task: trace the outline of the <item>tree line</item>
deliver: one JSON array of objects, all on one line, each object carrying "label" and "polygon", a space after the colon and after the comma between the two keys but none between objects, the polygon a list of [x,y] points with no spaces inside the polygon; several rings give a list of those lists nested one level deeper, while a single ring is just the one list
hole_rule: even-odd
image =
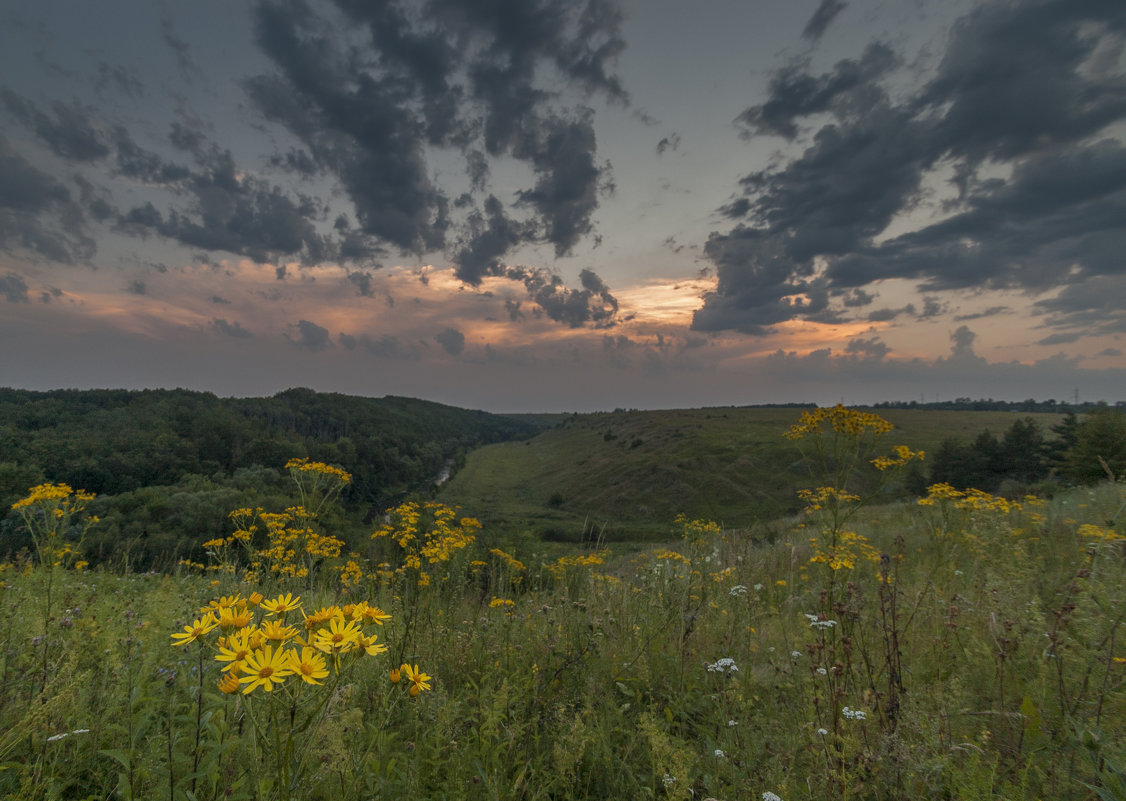
[{"label": "tree line", "polygon": [[[161,562],[225,532],[225,512],[238,506],[284,504],[290,490],[283,466],[293,456],[339,465],[354,477],[341,499],[340,526],[360,531],[368,520],[409,495],[428,490],[445,467],[458,466],[470,450],[487,443],[532,436],[538,429],[528,421],[403,397],[365,398],[295,388],[264,398],[220,398],[211,393],[182,390],[62,390],[42,392],[0,388],[0,502],[6,511],[34,485],[60,482],[98,494],[91,510],[102,518],[87,544],[95,560],[125,558],[144,564]],[[24,544],[10,515],[0,523],[0,553],[16,551]]]},{"label": "tree line", "polygon": [[1070,411],[1046,434],[1032,418],[1018,418],[999,438],[987,429],[970,442],[947,438],[927,460],[930,464],[929,483],[947,483],[959,489],[973,488],[995,493],[1007,485],[1017,488],[1032,488],[1041,482],[1088,483],[1126,475],[1126,413],[1115,407],[1100,407],[1081,417]]}]

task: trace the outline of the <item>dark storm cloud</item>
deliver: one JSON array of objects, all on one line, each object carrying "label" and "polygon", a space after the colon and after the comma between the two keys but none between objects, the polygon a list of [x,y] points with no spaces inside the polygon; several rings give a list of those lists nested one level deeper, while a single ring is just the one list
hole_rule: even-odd
[{"label": "dark storm cloud", "polygon": [[837,0],[822,0],[802,31],[802,37],[815,42],[819,40],[833,20],[847,7],[847,3]]},{"label": "dark storm cloud", "polygon": [[11,114],[36,135],[43,144],[61,158],[78,161],[93,161],[103,158],[111,152],[104,139],[103,134],[96,125],[92,110],[76,103],[66,104],[56,101],[52,105],[50,114],[41,110],[37,105],[6,88],[1,88],[0,99]]},{"label": "dark storm cloud", "polygon": [[437,334],[434,338],[448,354],[455,357],[460,355],[464,351],[465,345],[465,335],[460,331],[453,328],[448,328]]},{"label": "dark storm cloud", "polygon": [[972,313],[963,315],[956,315],[953,319],[956,321],[965,321],[994,316],[1000,314],[1008,313],[1012,310],[1006,306],[993,306],[981,312]]},{"label": "dark storm cloud", "polygon": [[28,302],[28,295],[26,282],[21,275],[9,271],[7,274],[0,276],[0,295],[3,295],[7,302],[12,303]]},{"label": "dark storm cloud", "polygon": [[65,263],[72,263],[89,257],[94,252],[94,244],[87,234],[85,217],[68,188],[12,150],[4,137],[0,136],[0,249],[11,251],[23,248],[49,260]]},{"label": "dark storm cloud", "polygon": [[858,338],[849,341],[846,346],[845,353],[851,355],[857,355],[867,359],[873,359],[877,360],[881,359],[889,353],[891,349],[877,337],[873,337],[868,339]]},{"label": "dark storm cloud", "polygon": [[331,338],[328,330],[310,321],[302,319],[294,326],[297,330],[297,336],[293,337],[287,334],[286,338],[296,346],[315,352],[323,351],[332,345]]},{"label": "dark storm cloud", "polygon": [[[505,270],[504,277],[523,282],[530,298],[549,319],[564,323],[573,328],[590,323],[597,328],[609,328],[617,323],[618,302],[606,284],[589,268],[582,270],[580,274],[581,289],[570,289],[560,277],[543,268],[511,267]],[[510,316],[514,319],[520,312],[518,303],[515,308],[507,306]]]},{"label": "dark storm cloud", "polygon": [[231,323],[222,318],[213,318],[212,323],[212,327],[218,332],[226,336],[234,338],[249,338],[253,336],[251,332],[241,326],[238,321]]},{"label": "dark storm cloud", "polygon": [[[561,257],[591,232],[606,169],[595,160],[596,143],[590,111],[580,108],[560,108],[537,74],[549,66],[575,86],[625,101],[627,95],[608,67],[625,46],[619,32],[622,17],[615,4],[603,0],[435,1],[410,5],[336,0],[335,6],[302,2],[261,4],[255,9],[258,43],[280,71],[246,80],[245,87],[256,108],[268,119],[283,125],[302,141],[305,149],[275,156],[277,164],[303,174],[322,169],[336,176],[347,191],[362,231],[405,252],[421,253],[449,246],[451,199],[431,181],[425,145],[460,150],[473,192],[486,193],[490,157],[511,157],[531,165],[535,185],[517,191],[514,209],[507,209],[490,194],[479,208],[470,197],[458,199],[456,206],[472,208],[453,252],[460,277],[471,284],[499,271],[502,257],[521,243],[547,241]],[[513,210],[531,210],[531,216],[515,219]],[[366,36],[344,36],[346,29]]]},{"label": "dark storm cloud", "polygon": [[[747,110],[736,120],[751,136],[774,135],[798,142],[804,121],[816,115],[829,115],[795,157],[776,167],[749,173],[741,179],[742,195],[719,210],[737,223],[729,231],[712,233],[705,252],[717,267],[718,285],[692,323],[699,330],[733,329],[762,334],[783,320],[824,318],[819,292],[865,287],[881,279],[912,278],[925,291],[980,287],[1046,290],[1123,272],[1121,254],[1126,247],[1126,146],[1108,133],[1107,125],[1126,119],[1126,86],[1119,58],[1100,55],[1119,47],[1126,28],[1126,9],[1115,1],[1027,0],[983,5],[956,22],[935,76],[911,96],[895,100],[885,86],[899,60],[884,44],[871,45],[859,59],[839,61],[830,72],[815,76],[802,64],[782,69],[771,82],[768,100]],[[927,195],[923,177],[941,165],[953,170],[947,219],[883,241],[876,240],[894,218],[913,210]]]}]

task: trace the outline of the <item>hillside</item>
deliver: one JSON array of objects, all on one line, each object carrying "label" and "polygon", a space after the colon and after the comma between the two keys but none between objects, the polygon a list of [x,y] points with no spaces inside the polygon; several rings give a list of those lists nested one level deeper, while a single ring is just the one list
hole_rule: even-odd
[{"label": "hillside", "polygon": [[[225,533],[227,511],[242,505],[264,505],[285,494],[289,481],[281,467],[292,457],[303,457],[338,465],[353,475],[342,499],[341,535],[353,539],[366,533],[366,520],[413,493],[428,493],[441,473],[457,466],[469,451],[483,444],[532,435],[543,428],[511,418],[403,397],[368,398],[293,389],[265,398],[219,398],[210,393],[181,390],[63,390],[44,392],[0,389],[0,502],[5,510],[32,485],[62,482],[97,494],[96,512],[102,519],[93,536],[93,555],[98,561],[126,554],[149,564],[175,558],[205,539]],[[15,534],[9,521],[0,520],[0,553],[27,546]]]},{"label": "hillside", "polygon": [[[797,449],[781,435],[801,414],[796,407],[732,407],[667,411],[623,411],[572,416],[535,438],[491,445],[470,453],[465,466],[439,493],[444,501],[462,506],[496,529],[513,533],[529,533],[548,539],[573,541],[601,535],[609,539],[648,539],[666,536],[677,513],[719,521],[730,527],[741,527],[796,511],[795,489],[809,484],[809,475]],[[953,411],[881,409],[879,413],[897,427],[884,441],[933,452],[947,438],[970,439],[987,429],[999,435],[1019,417],[1032,417],[1045,432],[1061,418],[1055,414],[1018,415],[1005,411]]]}]

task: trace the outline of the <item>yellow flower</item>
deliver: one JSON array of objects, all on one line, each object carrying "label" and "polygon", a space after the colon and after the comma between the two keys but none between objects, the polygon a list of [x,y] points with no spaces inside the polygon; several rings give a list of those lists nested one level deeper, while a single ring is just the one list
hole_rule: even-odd
[{"label": "yellow flower", "polygon": [[301,605],[299,596],[295,598],[290,592],[285,594],[280,594],[277,598],[263,601],[260,606],[271,614],[283,615],[287,612],[292,610],[299,609]]},{"label": "yellow flower", "polygon": [[272,646],[266,645],[260,650],[254,651],[247,657],[242,666],[242,670],[245,675],[240,678],[240,683],[248,685],[243,690],[243,694],[248,694],[261,685],[266,692],[272,691],[274,683],[283,683],[285,677],[292,675],[289,656],[283,649],[273,650]]},{"label": "yellow flower", "polygon": [[391,615],[385,612],[380,608],[376,606],[365,605],[365,609],[362,616],[363,623],[373,623],[382,626],[385,621],[391,619]]},{"label": "yellow flower", "polygon": [[431,677],[419,670],[417,665],[413,666],[406,664],[402,664],[400,669],[410,683],[409,693],[413,697],[418,695],[420,691],[430,689],[429,681]]},{"label": "yellow flower", "polygon": [[248,604],[253,607],[257,607],[264,601],[264,596],[259,592],[252,592],[248,600]]},{"label": "yellow flower", "polygon": [[291,651],[289,655],[289,663],[293,673],[306,683],[317,685],[322,684],[319,680],[328,676],[329,672],[324,658],[311,647],[303,647],[299,656],[296,651]]},{"label": "yellow flower", "polygon": [[235,608],[223,608],[219,609],[218,625],[225,631],[244,628],[253,622],[254,615],[246,606]]},{"label": "yellow flower", "polygon": [[377,643],[377,635],[373,634],[369,636],[361,635],[358,640],[359,647],[363,649],[367,655],[372,656],[388,652],[388,648],[386,645]]},{"label": "yellow flower", "polygon": [[391,668],[389,677],[392,684],[398,684],[401,680],[401,673],[400,669],[396,668]]},{"label": "yellow flower", "polygon": [[238,691],[240,684],[239,678],[233,673],[224,673],[222,677],[217,684],[219,690],[225,694],[231,694]]},{"label": "yellow flower", "polygon": [[296,628],[286,625],[280,621],[271,620],[262,622],[260,629],[261,635],[267,640],[284,642],[296,636],[298,632]]},{"label": "yellow flower", "polygon": [[179,640],[172,645],[184,645],[196,640],[213,629],[219,624],[213,613],[209,612],[189,625],[186,625],[183,632],[171,635],[173,640]]},{"label": "yellow flower", "polygon": [[303,612],[304,618],[304,625],[307,631],[316,627],[328,622],[334,618],[339,617],[343,615],[341,608],[334,605],[329,607],[323,607],[319,610],[307,615]]},{"label": "yellow flower", "polygon": [[320,629],[315,633],[314,646],[319,650],[326,653],[345,653],[358,645],[361,634],[359,624],[354,621],[346,622],[339,618],[334,618],[330,623],[330,630]]},{"label": "yellow flower", "polygon": [[227,637],[219,647],[219,654],[215,656],[216,661],[229,663],[222,668],[224,672],[240,668],[242,664],[254,649],[251,644],[252,632],[245,628],[242,632]]}]

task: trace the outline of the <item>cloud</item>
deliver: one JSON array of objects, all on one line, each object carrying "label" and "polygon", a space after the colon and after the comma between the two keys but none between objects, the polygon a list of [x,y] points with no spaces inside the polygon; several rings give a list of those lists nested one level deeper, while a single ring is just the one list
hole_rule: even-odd
[{"label": "cloud", "polygon": [[[275,163],[305,175],[323,171],[338,178],[351,200],[361,232],[406,252],[418,254],[446,248],[453,225],[450,197],[431,180],[425,147],[443,147],[461,153],[472,190],[458,205],[470,209],[455,255],[463,279],[473,284],[516,244],[543,240],[564,256],[590,231],[606,169],[595,161],[596,143],[589,109],[559,106],[556,92],[542,88],[540,74],[550,73],[584,92],[600,92],[624,104],[628,97],[610,68],[623,47],[620,10],[609,0],[533,0],[499,9],[493,2],[435,0],[407,8],[395,3],[261,3],[254,12],[258,44],[280,71],[243,82],[253,105],[266,118],[287,128],[304,146],[275,156]],[[490,158],[511,157],[532,167],[535,185],[519,189],[507,208],[487,192]],[[472,199],[477,192],[494,199],[482,210]],[[511,212],[531,209],[531,216],[516,220]]]},{"label": "cloud", "polygon": [[53,261],[70,264],[89,257],[95,250],[94,242],[87,234],[85,217],[66,186],[34,166],[10,147],[8,140],[0,135],[0,248],[9,252],[22,248]]},{"label": "cloud", "polygon": [[[619,305],[609,288],[595,272],[587,267],[580,272],[581,289],[569,289],[560,277],[543,268],[510,267],[503,270],[502,277],[522,281],[530,298],[549,319],[564,323],[573,328],[589,323],[598,328],[607,328],[616,325]],[[520,311],[518,306],[508,308],[510,316]]]},{"label": "cloud", "polygon": [[832,22],[848,5],[841,0],[822,0],[804,28],[800,36],[813,42],[818,41]]},{"label": "cloud", "polygon": [[847,354],[860,356],[867,359],[873,359],[878,360],[882,359],[892,350],[876,336],[868,339],[858,338],[850,340],[847,344],[845,350]]},{"label": "cloud", "polygon": [[37,105],[6,88],[0,88],[0,99],[14,117],[32,131],[45,146],[61,158],[82,162],[99,160],[111,152],[103,134],[96,125],[93,110],[76,103],[67,104],[57,101],[52,103],[51,114],[41,111]]},{"label": "cloud", "polygon": [[315,352],[322,352],[332,345],[331,339],[328,330],[310,321],[301,319],[294,326],[297,330],[297,336],[293,337],[286,333],[286,338],[295,346]]},{"label": "cloud", "polygon": [[[787,160],[741,177],[742,196],[719,209],[734,225],[709,237],[705,253],[717,269],[718,284],[692,322],[700,331],[736,330],[763,335],[787,319],[823,320],[845,311],[827,300],[847,290],[894,278],[914,280],[924,292],[963,288],[1022,288],[1040,292],[1120,272],[1126,235],[1126,147],[1107,126],[1126,120],[1122,67],[1117,59],[1099,57],[1126,34],[1126,20],[1112,5],[1059,0],[981,4],[954,24],[934,77],[914,89],[890,91],[901,58],[885,44],[874,43],[857,59],[844,59],[824,74],[813,74],[804,61],[784,67],[772,78],[766,102],[747,108],[737,119],[748,137],[781,136],[799,148]],[[948,177],[939,221],[928,222],[920,212],[935,205],[933,180]],[[888,235],[894,221],[906,232]],[[816,123],[811,135],[802,132],[807,121]],[[915,214],[914,227],[901,223]]]},{"label": "cloud", "polygon": [[0,277],[0,295],[3,295],[7,302],[12,303],[28,302],[27,284],[23,277],[13,272],[10,272]]},{"label": "cloud", "polygon": [[221,318],[213,318],[211,325],[218,332],[224,335],[234,338],[249,338],[253,336],[251,332],[242,327],[238,321],[230,323],[225,319]]},{"label": "cloud", "polygon": [[448,354],[455,357],[460,355],[464,351],[465,345],[465,338],[464,334],[456,329],[448,328],[433,337],[443,348]]}]

